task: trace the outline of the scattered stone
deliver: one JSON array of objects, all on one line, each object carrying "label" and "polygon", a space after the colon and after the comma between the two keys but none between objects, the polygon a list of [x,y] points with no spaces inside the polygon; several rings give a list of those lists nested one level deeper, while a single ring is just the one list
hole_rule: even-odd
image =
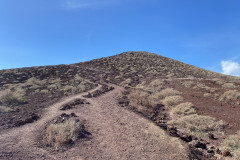
[{"label": "scattered stone", "polygon": [[213,133],[208,133],[208,137],[213,140],[216,140],[217,138],[216,139]]},{"label": "scattered stone", "polygon": [[31,123],[38,120],[40,118],[37,114],[33,113],[30,115],[31,116],[23,120],[16,121],[14,125],[16,126],[20,126],[28,123]]},{"label": "scattered stone", "polygon": [[223,149],[222,154],[224,157],[228,157],[232,155],[231,154],[229,151],[225,150],[224,151]]},{"label": "scattered stone", "polygon": [[196,148],[207,149],[206,143],[202,142],[204,141],[197,140],[193,140],[194,141],[190,142],[190,145]]},{"label": "scattered stone", "polygon": [[74,101],[63,105],[60,107],[60,110],[67,110],[71,109],[77,105],[86,104],[91,104],[89,102],[87,103],[85,100],[81,99],[75,99]]},{"label": "scattered stone", "polygon": [[175,127],[169,126],[167,128],[167,132],[170,133],[168,134],[174,137],[179,137],[178,132],[177,134],[177,129]]}]

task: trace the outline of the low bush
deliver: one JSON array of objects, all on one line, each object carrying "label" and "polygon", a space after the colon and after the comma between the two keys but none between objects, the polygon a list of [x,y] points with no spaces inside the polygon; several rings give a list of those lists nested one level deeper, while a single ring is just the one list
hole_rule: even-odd
[{"label": "low bush", "polygon": [[204,93],[204,95],[202,96],[207,97],[211,97],[213,95],[210,93]]},{"label": "low bush", "polygon": [[210,90],[212,89],[208,86],[204,84],[198,82],[196,85],[197,86],[192,87],[195,89],[204,89],[209,91]]},{"label": "low bush", "polygon": [[183,97],[179,96],[169,96],[167,97],[166,97],[161,101],[164,106],[166,107],[170,107],[178,104],[182,102],[183,101]]},{"label": "low bush", "polygon": [[175,127],[182,132],[187,133],[191,135],[199,137],[203,137],[206,136],[206,133],[211,132],[221,132],[227,125],[228,124],[222,121],[218,121],[214,118],[207,116],[203,116],[195,114],[191,114],[193,115],[184,116],[177,119],[171,120],[168,123],[168,125],[171,125]]},{"label": "low bush", "polygon": [[235,159],[240,160],[240,131],[235,135],[231,135],[226,138],[222,143],[222,146],[223,148],[231,153]]},{"label": "low bush", "polygon": [[187,103],[182,103],[173,108],[170,112],[170,114],[173,118],[175,116],[180,117],[185,116],[193,114],[196,114],[197,113],[195,108],[194,107],[192,103],[186,102]]},{"label": "low bush", "polygon": [[2,113],[13,112],[15,110],[13,109],[8,107],[2,106],[0,106],[0,113]]},{"label": "low bush", "polygon": [[193,86],[194,85],[194,81],[185,81],[181,83],[181,84],[187,88],[189,88]]},{"label": "low bush", "polygon": [[240,100],[240,92],[236,90],[230,90],[225,92],[223,92],[225,93],[221,95],[220,98],[221,101],[231,101]]},{"label": "low bush", "polygon": [[75,118],[71,118],[62,123],[52,124],[48,126],[46,130],[46,134],[45,138],[48,145],[52,147],[58,148],[73,142],[76,141],[83,131],[84,130],[83,126],[80,121],[79,121]]},{"label": "low bush", "polygon": [[226,83],[221,86],[225,89],[233,88],[236,88],[236,86],[232,83]]},{"label": "low bush", "polygon": [[163,81],[161,79],[157,79],[155,80],[154,80],[151,82],[150,83],[148,86],[148,88],[150,88],[154,91],[158,91],[162,88],[163,84]]},{"label": "low bush", "polygon": [[166,97],[170,96],[174,96],[182,94],[180,92],[175,90],[171,88],[167,88],[161,91],[156,94],[158,97],[158,98],[163,99]]},{"label": "low bush", "polygon": [[128,97],[130,101],[130,106],[135,107],[141,106],[150,107],[154,108],[156,104],[154,102],[148,93],[143,91],[135,90],[136,91],[132,91],[128,96]]},{"label": "low bush", "polygon": [[1,105],[10,106],[15,106],[27,103],[26,98],[25,100],[23,96],[25,96],[19,91],[14,92],[10,90],[3,90],[5,91],[1,91],[0,94],[0,103]]}]

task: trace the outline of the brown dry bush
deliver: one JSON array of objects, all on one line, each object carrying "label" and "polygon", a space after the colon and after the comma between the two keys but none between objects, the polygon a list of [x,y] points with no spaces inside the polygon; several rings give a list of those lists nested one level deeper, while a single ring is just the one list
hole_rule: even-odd
[{"label": "brown dry bush", "polygon": [[202,96],[207,97],[211,97],[213,95],[210,93],[204,93],[204,95]]},{"label": "brown dry bush", "polygon": [[182,103],[173,108],[170,112],[170,114],[173,118],[175,116],[180,117],[185,116],[193,114],[196,114],[197,113],[195,108],[194,107],[192,103],[188,102],[184,103]]},{"label": "brown dry bush", "polygon": [[181,83],[181,84],[187,88],[189,88],[193,86],[194,85],[194,81],[185,81]]},{"label": "brown dry bush", "polygon": [[13,109],[8,107],[2,106],[0,106],[0,113],[4,113],[16,111]]},{"label": "brown dry bush", "polygon": [[156,105],[155,101],[150,97],[150,93],[149,95],[148,93],[143,91],[135,90],[136,91],[132,91],[128,96],[128,97],[130,101],[130,106],[135,107],[142,106],[154,108]]},{"label": "brown dry bush", "polygon": [[155,79],[157,80],[154,80],[151,82],[150,83],[147,87],[151,89],[156,92],[157,91],[158,91],[162,88],[163,84],[163,81],[159,79]]},{"label": "brown dry bush", "polygon": [[203,116],[195,114],[191,114],[193,115],[184,116],[177,119],[172,120],[168,122],[168,125],[171,125],[175,127],[182,132],[187,133],[191,135],[199,137],[203,137],[206,136],[206,133],[211,132],[222,132],[223,130],[227,125],[228,124],[222,121],[218,121],[214,118],[207,116]]},{"label": "brown dry bush", "polygon": [[148,85],[146,81],[144,81],[140,83],[136,86],[136,88],[141,89],[142,89],[153,92],[158,92],[162,89],[164,81],[163,83],[163,80],[158,79],[154,79],[156,80],[151,81]]},{"label": "brown dry bush", "polygon": [[183,97],[179,96],[168,96],[166,97],[161,101],[164,106],[166,107],[170,107],[178,104],[182,102],[183,101]]},{"label": "brown dry bush", "polygon": [[232,83],[226,83],[222,85],[222,88],[226,89],[235,88],[237,87]]},{"label": "brown dry bush", "polygon": [[126,87],[130,86],[130,85],[132,81],[129,77],[128,79],[127,79],[120,83],[120,85]]},{"label": "brown dry bush", "polygon": [[160,99],[164,99],[165,97],[172,96],[180,95],[181,93],[179,91],[175,90],[172,88],[167,88],[163,90],[154,94]]},{"label": "brown dry bush", "polygon": [[228,151],[233,155],[234,159],[239,160],[240,160],[240,131],[235,135],[231,135],[226,138],[222,143],[222,147],[226,150]]},{"label": "brown dry bush", "polygon": [[27,103],[26,99],[24,98],[23,91],[21,90],[17,90],[14,92],[10,90],[3,90],[5,91],[1,91],[0,94],[0,104],[3,105],[10,106],[14,106],[23,104]]},{"label": "brown dry bush", "polygon": [[67,144],[69,144],[69,142],[73,142],[77,140],[79,136],[83,131],[83,127],[81,123],[74,118],[71,118],[62,123],[54,124],[49,125],[46,130],[46,134],[45,138],[47,145],[48,145],[57,149],[58,148],[63,146]]},{"label": "brown dry bush", "polygon": [[192,88],[197,89],[204,89],[209,91],[210,90],[212,89],[208,86],[202,83],[197,82],[199,83],[195,84],[197,85]]},{"label": "brown dry bush", "polygon": [[240,100],[240,92],[236,90],[230,90],[225,92],[223,92],[225,93],[221,95],[220,98],[221,101],[231,101]]}]

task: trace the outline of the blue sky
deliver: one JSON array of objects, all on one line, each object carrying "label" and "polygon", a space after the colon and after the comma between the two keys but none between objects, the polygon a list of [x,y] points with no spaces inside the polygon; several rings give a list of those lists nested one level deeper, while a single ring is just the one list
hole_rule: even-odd
[{"label": "blue sky", "polygon": [[127,51],[146,51],[158,54],[184,62],[193,65],[218,72],[240,76],[240,0],[128,0],[0,0],[0,69],[33,66],[76,63],[102,57],[110,56]]}]

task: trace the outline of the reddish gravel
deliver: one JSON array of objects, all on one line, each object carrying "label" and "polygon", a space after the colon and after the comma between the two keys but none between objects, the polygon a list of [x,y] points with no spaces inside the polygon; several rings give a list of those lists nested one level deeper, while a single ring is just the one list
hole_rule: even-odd
[{"label": "reddish gravel", "polygon": [[81,94],[68,98],[47,108],[46,112],[41,119],[33,123],[9,130],[7,133],[2,133],[0,136],[0,159],[62,159],[68,159],[72,160],[79,159],[87,159],[91,160],[102,159],[138,159],[183,160],[189,159],[187,158],[188,152],[184,145],[177,139],[169,136],[162,130],[150,121],[124,108],[118,106],[115,97],[122,89],[116,85],[114,90],[106,93],[98,98],[87,99],[91,104],[83,107],[77,107],[71,110],[64,111],[68,113],[74,112],[78,116],[80,120],[84,120],[88,131],[92,134],[89,139],[80,140],[70,149],[64,152],[55,153],[47,151],[42,148],[37,147],[36,143],[40,133],[42,133],[47,123],[62,113],[59,109],[59,107],[68,102],[72,101],[76,98],[83,98]]},{"label": "reddish gravel", "polygon": [[[219,120],[222,120],[228,123],[229,123],[229,127],[225,129],[225,135],[224,137],[220,135],[219,134],[218,140],[216,140],[212,141],[216,144],[220,144],[222,140],[222,138],[226,137],[227,135],[234,134],[238,131],[240,130],[240,123],[239,119],[240,115],[240,106],[227,104],[214,99],[209,97],[205,97],[202,95],[208,91],[201,89],[199,90],[191,88],[187,88],[183,86],[180,82],[182,82],[186,79],[174,79],[168,83],[166,87],[170,87],[182,92],[182,95],[185,101],[193,103],[197,109],[198,114],[203,115],[210,116],[215,118]],[[209,80],[201,80],[200,82],[204,84],[208,84],[209,86]],[[211,84],[210,88],[218,88],[219,86],[212,84]]]}]

